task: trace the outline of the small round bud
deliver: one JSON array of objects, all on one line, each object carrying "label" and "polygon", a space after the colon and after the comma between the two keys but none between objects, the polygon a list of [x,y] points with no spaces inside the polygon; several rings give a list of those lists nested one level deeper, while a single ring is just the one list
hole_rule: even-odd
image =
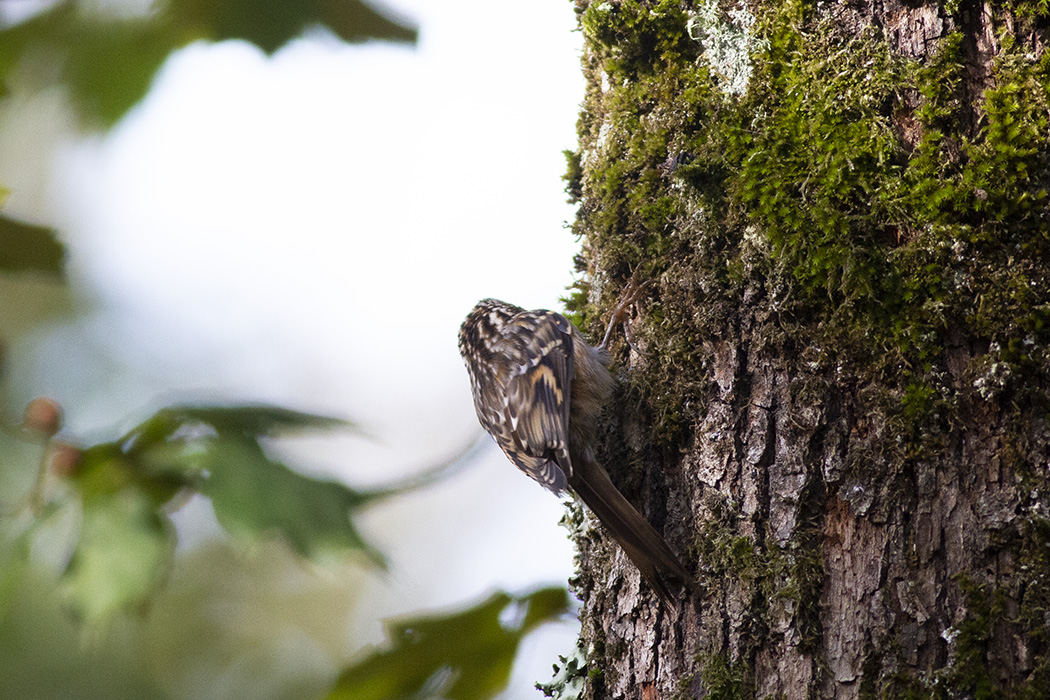
[{"label": "small round bud", "polygon": [[79,464],[83,454],[82,450],[70,444],[58,442],[51,443],[50,452],[48,459],[48,466],[50,471],[58,476],[65,477],[69,477],[74,474]]},{"label": "small round bud", "polygon": [[30,431],[50,437],[54,435],[59,431],[62,421],[62,411],[60,405],[52,399],[41,397],[33,400],[26,406],[23,422],[23,426]]}]

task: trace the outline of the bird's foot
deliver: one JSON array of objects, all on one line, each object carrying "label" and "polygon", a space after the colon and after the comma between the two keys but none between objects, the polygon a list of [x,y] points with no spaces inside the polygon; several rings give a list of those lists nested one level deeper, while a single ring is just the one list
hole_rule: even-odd
[{"label": "bird's foot", "polygon": [[644,290],[655,281],[651,279],[644,282],[639,282],[639,274],[637,269],[628,281],[621,295],[620,302],[614,310],[599,348],[607,351],[612,333],[617,324],[623,320],[629,308],[640,299]]}]

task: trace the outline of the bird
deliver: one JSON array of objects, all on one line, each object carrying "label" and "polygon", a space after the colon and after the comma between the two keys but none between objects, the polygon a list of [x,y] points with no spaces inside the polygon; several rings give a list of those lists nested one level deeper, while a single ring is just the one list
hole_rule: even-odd
[{"label": "bird", "polygon": [[691,577],[664,539],[616,488],[593,452],[601,413],[612,397],[617,382],[609,370],[609,353],[605,350],[615,322],[623,315],[624,303],[617,309],[601,344],[593,347],[566,317],[549,309],[528,310],[490,297],[479,301],[464,321],[458,334],[458,346],[468,372],[478,421],[517,468],[557,496],[573,490],[610,533],[664,603],[669,605],[675,600],[661,575],[691,587]]}]

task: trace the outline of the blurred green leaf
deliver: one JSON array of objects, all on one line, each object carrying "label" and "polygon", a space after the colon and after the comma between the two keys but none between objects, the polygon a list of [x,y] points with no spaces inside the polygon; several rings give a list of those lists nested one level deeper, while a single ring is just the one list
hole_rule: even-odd
[{"label": "blurred green leaf", "polygon": [[40,439],[36,438],[19,428],[0,424],[0,515],[13,515],[25,504],[38,478],[45,449]]},{"label": "blurred green leaf", "polygon": [[79,110],[90,119],[98,119],[104,127],[111,127],[146,94],[155,75],[168,55],[180,45],[171,28],[144,20],[124,20],[117,22],[79,22],[65,38],[69,53],[65,68],[65,77]]},{"label": "blurred green leaf", "polygon": [[103,629],[87,629],[71,618],[68,608],[60,598],[53,568],[40,562],[22,564],[10,609],[0,623],[0,697],[24,700],[174,700],[171,692],[162,692],[151,664],[153,652],[142,633],[143,625],[115,619]]},{"label": "blurred green leaf", "polygon": [[368,3],[355,0],[313,0],[312,5],[320,23],[329,28],[344,41],[353,42],[371,39],[415,44],[418,38],[418,28],[407,20],[394,18],[376,9]]},{"label": "blurred green leaf", "polygon": [[392,700],[439,697],[451,700],[482,700],[493,697],[506,686],[518,647],[523,637],[539,625],[556,619],[569,611],[569,598],[565,588],[545,588],[519,597],[500,591],[475,607],[447,615],[410,618],[387,624],[388,648],[373,652],[343,672],[326,700]]},{"label": "blurred green leaf", "polygon": [[85,500],[108,496],[130,487],[140,490],[147,495],[157,509],[162,507],[184,488],[194,486],[197,481],[196,468],[188,457],[184,445],[159,445],[157,449],[141,455],[126,455],[117,443],[103,443],[84,449],[77,469],[71,477]]},{"label": "blurred green leaf", "polygon": [[34,524],[29,509],[38,487],[45,447],[40,441],[21,429],[0,424],[0,624],[8,610],[12,595],[19,583],[27,563],[31,532]]},{"label": "blurred green leaf", "polygon": [[[432,482],[447,466],[398,485],[373,491],[356,491],[340,483],[307,477],[272,459],[260,443],[261,438],[299,430],[353,426],[346,421],[267,405],[241,406],[179,406],[162,409],[117,440],[95,444],[79,451],[77,464],[67,483],[74,487],[82,508],[82,523],[74,552],[62,579],[62,593],[71,610],[88,623],[101,623],[117,612],[142,607],[166,577],[176,537],[168,512],[178,493],[194,490],[210,499],[217,518],[231,536],[240,540],[277,536],[300,555],[316,559],[333,552],[359,551],[380,567],[384,565],[383,556],[363,539],[352,521],[355,512],[373,502]],[[533,626],[533,615],[547,615],[538,601],[523,612],[521,627]],[[22,439],[0,442],[3,453],[24,448]],[[22,482],[40,472],[23,469]]]},{"label": "blurred green leaf", "polygon": [[169,53],[187,42],[175,26],[159,22],[154,17],[124,18],[109,17],[96,11],[81,10],[76,2],[67,0],[27,21],[0,32],[0,80],[5,82],[12,72],[27,60],[33,79],[41,82],[40,88],[52,82],[60,82],[69,86],[81,117],[89,124],[99,123],[105,127],[112,126],[125,112],[145,95],[153,76]]},{"label": "blurred green leaf", "polygon": [[12,72],[27,60],[42,87],[57,81],[68,85],[82,118],[90,125],[96,122],[108,129],[145,95],[154,76],[170,52],[199,39],[218,41],[243,38],[270,54],[311,27],[325,25],[345,41],[361,41],[369,38],[414,43],[417,35],[416,28],[391,19],[358,0],[305,0],[297,3],[284,0],[172,0],[159,11],[128,18],[107,14],[97,4],[66,0],[27,21],[0,31],[0,86],[7,86]]},{"label": "blurred green leaf", "polygon": [[49,228],[27,224],[0,215],[0,270],[20,272],[43,272],[62,275],[65,252],[64,246],[58,241],[53,230]]},{"label": "blurred green leaf", "polygon": [[322,429],[351,428],[354,424],[343,419],[306,413],[272,405],[257,404],[234,406],[181,406],[165,409],[159,413],[169,420],[182,424],[193,422],[205,423],[213,427],[220,436],[233,435],[270,436],[282,433]]},{"label": "blurred green leaf", "polygon": [[0,425],[0,587],[0,623],[7,612],[12,595],[18,584],[27,559],[26,524],[16,516],[22,515],[23,506],[27,503],[39,470],[43,449],[39,444],[20,438],[16,430]]},{"label": "blurred green leaf", "polygon": [[0,623],[2,623],[26,568],[28,560],[24,537],[11,537],[8,532],[0,533]]},{"label": "blurred green leaf", "polygon": [[231,535],[242,539],[278,533],[298,552],[307,557],[313,557],[337,549],[352,549],[361,551],[377,564],[383,566],[383,557],[364,541],[351,521],[351,511],[370,500],[368,493],[358,493],[339,483],[308,478],[269,458],[257,442],[247,438],[215,440],[200,458],[200,464],[206,475],[200,487],[201,493],[210,498],[218,520]]},{"label": "blurred green leaf", "polygon": [[131,485],[137,480],[133,465],[123,457],[118,445],[111,443],[102,443],[88,448],[84,450],[79,464],[72,477],[84,499],[92,499],[110,496]]},{"label": "blurred green leaf", "polygon": [[342,419],[306,413],[271,405],[256,404],[235,406],[178,406],[161,409],[117,441],[122,451],[135,458],[165,442],[174,441],[185,443],[207,437],[268,437],[299,431],[356,427],[350,422]]},{"label": "blurred green leaf", "polygon": [[312,559],[335,550],[358,550],[382,567],[382,556],[365,542],[352,523],[352,511],[397,491],[358,492],[336,482],[309,478],[270,458],[258,441],[262,437],[303,430],[353,426],[347,421],[269,405],[237,406],[179,406],[162,409],[116,441],[95,445],[84,451],[75,479],[85,499],[118,492],[130,485],[148,495],[158,509],[185,488],[193,488],[210,499],[219,522],[233,536],[241,540],[276,535],[282,537],[297,552]]},{"label": "blurred green leaf", "polygon": [[64,600],[78,618],[89,624],[95,625],[108,621],[115,613],[141,608],[166,578],[175,546],[173,529],[168,519],[158,513],[149,495],[139,489],[128,487],[113,493],[85,499],[80,537],[70,562],[62,577],[60,589]]},{"label": "blurred green leaf", "polygon": [[325,25],[344,41],[353,42],[374,39],[412,43],[416,41],[417,31],[414,27],[394,20],[359,0],[301,0],[297,2],[282,0],[171,0],[168,15],[173,23],[195,28],[202,36],[212,40],[241,39],[251,42],[270,54],[311,27]]}]

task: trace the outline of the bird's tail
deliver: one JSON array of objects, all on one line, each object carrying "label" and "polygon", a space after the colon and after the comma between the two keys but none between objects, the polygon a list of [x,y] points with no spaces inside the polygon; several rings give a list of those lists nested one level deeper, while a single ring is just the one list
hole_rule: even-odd
[{"label": "bird's tail", "polygon": [[592,461],[572,478],[569,484],[609,531],[664,603],[670,605],[674,600],[660,574],[677,580],[691,590],[694,586],[691,576],[671,550],[663,538],[614,486],[603,468]]}]

